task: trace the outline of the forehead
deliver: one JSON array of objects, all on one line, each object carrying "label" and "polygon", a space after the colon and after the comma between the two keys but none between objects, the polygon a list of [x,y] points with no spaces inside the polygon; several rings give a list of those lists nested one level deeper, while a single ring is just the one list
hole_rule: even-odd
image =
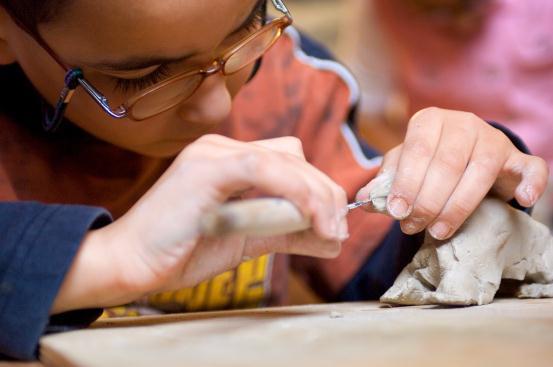
[{"label": "forehead", "polygon": [[149,54],[163,56],[181,55],[185,52],[206,52],[216,46],[248,16],[257,0],[76,0],[72,0],[55,20],[40,27],[42,35],[55,51],[63,55],[71,55],[69,62],[79,63],[79,59],[86,60],[102,58],[114,59],[131,56]]}]

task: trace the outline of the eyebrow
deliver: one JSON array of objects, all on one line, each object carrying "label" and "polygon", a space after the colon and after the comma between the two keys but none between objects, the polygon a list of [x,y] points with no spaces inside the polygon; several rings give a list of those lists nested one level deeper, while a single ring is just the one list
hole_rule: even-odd
[{"label": "eyebrow", "polygon": [[[92,68],[110,71],[131,71],[144,69],[153,66],[181,62],[198,55],[197,51],[196,52],[188,53],[174,57],[144,56],[132,57],[124,60],[112,61],[103,61],[96,63],[88,63],[87,65]],[[239,32],[252,22],[260,10],[262,5],[267,0],[257,0],[247,18],[234,30],[227,35],[227,37]]]}]

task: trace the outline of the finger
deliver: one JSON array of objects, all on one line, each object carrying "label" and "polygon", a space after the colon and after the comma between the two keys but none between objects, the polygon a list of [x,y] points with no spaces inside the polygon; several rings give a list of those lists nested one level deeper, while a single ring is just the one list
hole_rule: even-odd
[{"label": "finger", "polygon": [[[195,286],[205,279],[211,279],[217,275],[234,268],[239,265],[243,258],[242,254],[244,253],[246,244],[246,237],[239,235],[229,235],[222,237],[217,237],[201,238],[194,248],[190,257],[183,260],[182,270],[183,276],[177,278],[178,284],[168,285],[173,289],[177,286],[180,288]],[[209,266],[205,266],[208,261]]]},{"label": "finger", "polygon": [[[279,173],[278,182],[285,178],[291,182],[309,184],[313,195],[310,205],[298,207],[305,214],[312,214],[314,222],[314,227],[322,236],[327,236],[331,233],[341,233],[340,239],[347,236],[347,224],[343,215],[339,216],[347,203],[344,191],[324,174],[313,167],[305,163],[300,141],[296,138],[284,138],[259,141],[254,144],[238,142],[231,139],[222,138],[218,136],[211,136],[202,140],[205,145],[214,145],[226,152],[221,156],[228,156],[232,154],[241,155],[252,164],[255,154],[266,154],[267,159],[278,159],[274,153],[285,152],[281,154],[295,159],[287,160],[287,167],[273,167],[270,173],[266,167],[272,167],[267,161],[264,166],[251,174],[255,176],[264,171],[266,176],[274,176]],[[295,177],[286,177],[295,166]],[[241,188],[234,185],[235,190],[249,189],[250,187]],[[298,186],[295,183],[289,183],[286,187]],[[284,162],[281,155],[280,163]],[[273,150],[264,147],[271,147]]]},{"label": "finger", "polygon": [[402,150],[394,180],[387,204],[388,212],[396,219],[404,219],[410,215],[416,198],[421,188],[429,166],[439,142],[443,126],[441,114],[438,109],[433,108],[420,111],[414,115],[410,122]]},{"label": "finger", "polygon": [[292,201],[305,216],[312,219],[315,230],[325,239],[340,239],[338,217],[331,189],[319,183],[314,183],[313,175],[309,174],[310,166],[304,161],[301,165],[303,169],[297,167],[300,160],[294,157],[279,154],[253,151],[226,158],[219,163],[219,168],[217,186],[224,196],[243,187],[255,187],[276,196],[280,196]]},{"label": "finger", "polygon": [[465,171],[453,193],[450,197],[442,211],[439,215],[429,226],[429,233],[435,238],[441,240],[451,237],[477,207],[490,190],[495,181],[498,174],[505,162],[507,155],[502,153],[501,150],[506,148],[494,144],[490,144],[488,137],[479,137],[475,145],[470,161]]},{"label": "finger", "polygon": [[[194,249],[191,255],[183,261],[185,271],[188,276],[179,278],[178,284],[167,284],[168,290],[177,287],[188,287],[197,284],[205,279],[209,279],[223,272],[234,268],[242,261],[249,258],[254,258],[271,253],[278,253],[291,254],[324,258],[334,258],[340,253],[341,245],[339,241],[322,239],[311,230],[281,236],[267,237],[246,237],[238,235],[231,235],[215,238],[202,238]],[[210,266],[206,268],[204,259],[209,259]]]},{"label": "finger", "polygon": [[505,164],[502,171],[501,177],[494,186],[494,190],[503,198],[507,200],[514,197],[521,206],[530,207],[534,205],[544,192],[547,185],[547,180],[549,176],[549,170],[546,162],[541,158],[515,151],[509,158]]},{"label": "finger", "polygon": [[466,125],[445,124],[443,128],[441,138],[438,147],[429,167],[420,191],[416,198],[411,215],[401,223],[402,230],[407,234],[414,234],[422,231],[440,214],[464,173],[470,158],[477,139],[476,129],[473,129]]},{"label": "finger", "polygon": [[332,198],[334,206],[334,211],[336,214],[336,219],[338,223],[338,231],[340,240],[344,240],[349,237],[347,220],[346,218],[347,212],[346,208],[348,201],[346,191],[326,174],[315,167],[310,165],[308,169],[313,176],[312,184],[315,190],[318,187],[326,187],[331,191],[328,193]]},{"label": "finger", "polygon": [[[384,157],[379,171],[376,177],[372,180],[357,193],[355,200],[358,201],[363,201],[368,200],[372,191],[376,185],[380,185],[382,180],[387,180],[385,176],[390,177],[394,177],[401,154],[402,145],[399,145],[388,152]],[[374,210],[371,205],[366,205],[362,207],[365,211],[373,212]]]},{"label": "finger", "polygon": [[314,228],[316,232],[322,231],[321,226],[326,226],[330,223],[337,228],[340,240],[344,240],[349,236],[346,217],[347,212],[345,208],[347,204],[347,196],[345,190],[337,184],[328,176],[313,166],[297,159],[295,166],[290,168],[296,169],[298,175],[303,176],[310,188],[310,190],[314,196],[319,198],[315,203],[322,208],[316,211],[322,211],[330,214],[334,216],[324,221],[314,221]]},{"label": "finger", "polygon": [[333,258],[339,255],[341,248],[341,242],[334,240],[325,240],[320,238],[315,232],[309,230],[290,234],[284,236],[280,236],[264,238],[247,238],[243,256],[255,258],[268,253],[280,253],[319,257],[320,258]]},{"label": "finger", "polygon": [[[332,201],[334,204],[334,209],[338,214],[339,228],[338,230],[344,240],[348,235],[345,207],[347,204],[347,196],[344,189],[333,181],[329,176],[312,166],[306,166],[302,164],[297,167],[306,174],[306,178],[311,182],[311,186],[314,191],[320,188],[324,188],[324,194],[320,194],[325,197],[332,196]],[[302,161],[305,161],[305,157],[301,140],[295,137],[288,136],[279,138],[255,141],[253,144],[278,152],[290,154],[298,158]]]}]

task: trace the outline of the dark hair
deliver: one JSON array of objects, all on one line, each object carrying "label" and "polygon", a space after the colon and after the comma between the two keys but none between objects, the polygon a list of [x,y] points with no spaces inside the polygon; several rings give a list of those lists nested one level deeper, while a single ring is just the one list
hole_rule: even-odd
[{"label": "dark hair", "polygon": [[68,4],[68,0],[0,0],[0,4],[11,16],[17,23],[27,31],[34,35],[38,35],[38,25],[53,20],[56,15],[60,13],[64,5]]}]

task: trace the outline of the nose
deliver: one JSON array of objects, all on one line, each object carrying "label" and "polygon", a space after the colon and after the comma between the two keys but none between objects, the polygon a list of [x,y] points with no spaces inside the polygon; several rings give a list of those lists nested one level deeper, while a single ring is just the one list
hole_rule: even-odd
[{"label": "nose", "polygon": [[178,115],[183,121],[191,123],[199,123],[208,125],[212,125],[220,123],[230,114],[232,103],[232,98],[226,83],[226,77],[220,73],[216,73],[206,78],[198,90],[188,99],[178,107]]}]

